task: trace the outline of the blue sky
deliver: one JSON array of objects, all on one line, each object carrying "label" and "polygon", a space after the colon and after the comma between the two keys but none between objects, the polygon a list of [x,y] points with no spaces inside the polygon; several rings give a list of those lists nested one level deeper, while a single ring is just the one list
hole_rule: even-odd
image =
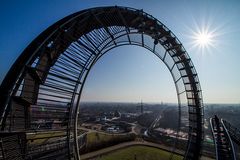
[{"label": "blue sky", "polygon": [[[239,49],[240,41],[240,1],[228,0],[210,0],[192,1],[188,0],[178,1],[165,1],[153,0],[149,1],[137,0],[80,0],[24,0],[24,4],[22,0],[0,0],[0,18],[1,22],[0,29],[0,83],[10,67],[28,44],[39,34],[49,26],[58,20],[70,14],[80,10],[93,7],[114,5],[127,6],[143,10],[157,18],[167,26],[181,41],[192,59],[198,73],[202,88],[204,101],[206,103],[240,103],[240,62],[240,53]],[[147,50],[137,47],[130,46],[115,49],[106,54],[92,69],[84,88],[83,99],[87,101],[130,101],[138,102],[142,100],[145,102],[177,102],[176,94],[170,74],[162,63]],[[194,33],[207,27],[209,32],[213,32],[213,38],[212,46],[202,50],[193,43]]]}]

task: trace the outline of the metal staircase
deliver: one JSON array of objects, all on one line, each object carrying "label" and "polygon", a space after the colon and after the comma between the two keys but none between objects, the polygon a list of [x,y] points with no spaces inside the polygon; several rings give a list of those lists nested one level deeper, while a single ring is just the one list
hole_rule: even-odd
[{"label": "metal staircase", "polygon": [[216,160],[236,160],[234,147],[230,136],[227,129],[226,128],[222,120],[220,120],[215,114],[214,118],[212,118],[210,119],[210,123],[212,131],[215,148],[216,154]]}]

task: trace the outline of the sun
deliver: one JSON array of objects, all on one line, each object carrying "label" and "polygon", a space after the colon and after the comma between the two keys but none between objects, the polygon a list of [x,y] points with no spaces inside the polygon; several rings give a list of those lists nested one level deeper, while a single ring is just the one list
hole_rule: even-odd
[{"label": "sun", "polygon": [[196,37],[196,43],[198,43],[200,45],[209,45],[209,44],[211,41],[211,35],[207,33],[199,33]]},{"label": "sun", "polygon": [[185,21],[183,25],[183,29],[181,33],[182,34],[185,41],[185,45],[187,50],[192,53],[195,54],[200,57],[203,57],[216,54],[217,53],[222,53],[222,49],[227,43],[223,40],[227,40],[225,36],[230,32],[228,31],[233,31],[228,29],[229,24],[224,21],[219,21],[218,16],[210,12],[209,13],[200,15],[190,14],[189,15],[188,21]]},{"label": "sun", "polygon": [[211,25],[206,23],[203,24],[205,25],[199,25],[195,24],[193,28],[191,26],[191,28],[187,26],[186,30],[189,31],[185,34],[188,39],[189,49],[195,52],[195,53],[199,53],[202,55],[211,54],[215,52],[219,46],[219,36],[222,35],[221,30],[218,29],[220,28],[215,28]]},{"label": "sun", "polygon": [[194,34],[193,37],[193,41],[194,45],[199,47],[203,49],[203,48],[207,48],[213,45],[214,38],[213,40],[214,35],[210,32],[206,30],[201,30],[203,31],[199,31],[192,34]]}]

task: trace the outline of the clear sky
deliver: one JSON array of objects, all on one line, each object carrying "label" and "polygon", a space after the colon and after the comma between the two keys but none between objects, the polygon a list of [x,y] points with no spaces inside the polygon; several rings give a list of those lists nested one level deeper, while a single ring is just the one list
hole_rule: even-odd
[{"label": "clear sky", "polygon": [[[71,0],[4,0],[0,0],[0,83],[10,67],[24,49],[38,34],[58,20],[70,14],[80,10],[93,7],[114,5],[125,6],[141,9],[157,18],[167,26],[181,41],[191,57],[199,76],[203,92],[204,103],[240,103],[240,53],[239,49],[240,43],[240,1],[228,0],[201,0],[197,1],[183,0],[170,1],[151,0]],[[138,102],[142,100],[145,102],[177,102],[176,94],[172,79],[170,74],[162,63],[147,50],[137,47],[129,46],[114,49],[104,56],[94,67],[91,71],[84,88],[83,97],[84,101],[119,101]],[[200,33],[208,33],[207,36],[210,37],[207,44],[202,46],[198,42]]]}]

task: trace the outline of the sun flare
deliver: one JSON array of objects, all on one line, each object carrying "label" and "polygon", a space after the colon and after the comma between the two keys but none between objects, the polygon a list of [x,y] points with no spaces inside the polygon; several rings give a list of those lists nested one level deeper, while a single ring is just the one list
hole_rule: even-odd
[{"label": "sun flare", "polygon": [[205,31],[201,31],[201,32],[194,33],[193,40],[194,38],[194,44],[197,46],[204,48],[206,48],[214,44],[212,44],[213,42],[213,35],[209,32]]},{"label": "sun flare", "polygon": [[208,45],[211,41],[211,35],[204,33],[199,33],[196,37],[196,42],[200,45]]},{"label": "sun flare", "polygon": [[198,26],[194,29],[190,29],[190,33],[189,31],[188,36],[190,39],[190,43],[189,41],[190,47],[190,49],[194,49],[193,50],[198,52],[199,53],[206,54],[213,53],[213,49],[216,49],[218,45],[218,38],[219,34],[217,29],[211,28],[207,26],[203,27],[205,26],[200,27]]},{"label": "sun flare", "polygon": [[220,51],[218,50],[220,43],[221,45],[221,38],[220,38],[225,32],[223,28],[223,25],[214,26],[214,23],[210,20],[206,20],[206,23],[205,21],[201,22],[194,21],[193,25],[191,26],[186,26],[185,36],[187,37],[189,41],[187,42],[189,45],[189,50],[202,55],[212,54],[217,51]]}]

